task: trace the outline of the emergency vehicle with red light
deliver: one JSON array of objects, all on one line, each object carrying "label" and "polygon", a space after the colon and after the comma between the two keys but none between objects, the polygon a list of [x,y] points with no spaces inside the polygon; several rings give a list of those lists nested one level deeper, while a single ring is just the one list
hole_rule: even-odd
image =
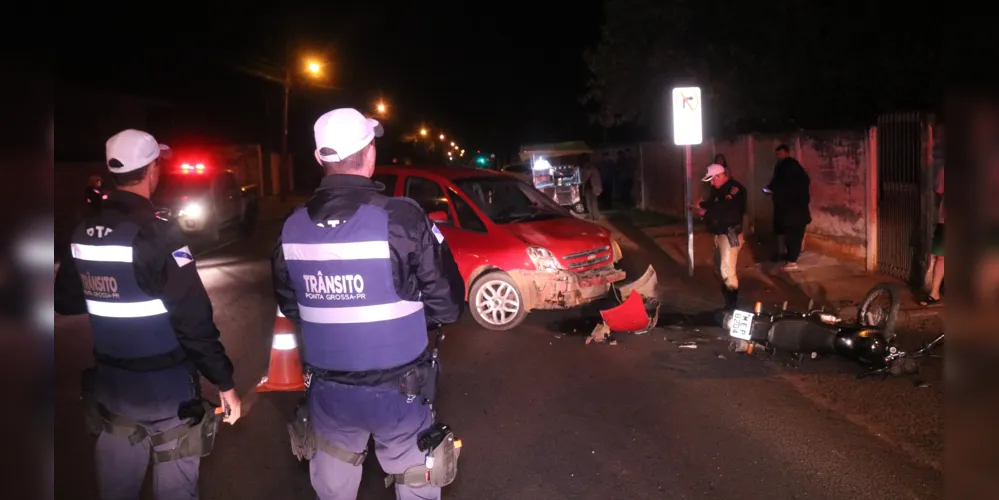
[{"label": "emergency vehicle with red light", "polygon": [[217,241],[221,232],[228,229],[236,229],[244,235],[251,233],[258,212],[257,185],[239,185],[235,172],[198,161],[176,161],[168,163],[161,174],[158,186],[153,196],[153,201],[157,208],[164,208],[170,211],[184,233],[206,237],[210,240]]}]

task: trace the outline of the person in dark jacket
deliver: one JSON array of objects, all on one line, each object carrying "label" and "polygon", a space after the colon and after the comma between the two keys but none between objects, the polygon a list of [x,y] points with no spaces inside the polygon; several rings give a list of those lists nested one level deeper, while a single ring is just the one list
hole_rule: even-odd
[{"label": "person in dark jacket", "polygon": [[[312,485],[320,499],[355,499],[358,490],[369,437],[374,437],[376,455],[399,499],[440,499],[440,488],[424,480],[428,465],[417,445],[417,435],[435,423],[431,407],[437,366],[428,347],[427,326],[457,322],[464,307],[464,282],[443,235],[413,199],[387,197],[383,185],[372,180],[376,154],[374,139],[382,135],[381,125],[353,109],[343,108],[324,114],[315,124],[316,158],[326,173],[314,195],[287,218],[272,257],[275,294],[281,312],[301,328],[304,362],[310,377],[306,407],[317,449],[310,463]],[[411,387],[403,383],[411,373],[421,374]]]},{"label": "person in dark jacket", "polygon": [[702,180],[710,183],[712,189],[709,198],[692,207],[704,220],[707,228],[713,236],[715,245],[717,270],[723,282],[723,293],[726,310],[734,310],[738,301],[738,290],[737,263],[739,251],[742,247],[744,242],[742,225],[746,210],[747,198],[744,186],[729,176],[724,166],[712,163],[707,169],[706,175]]},{"label": "person in dark jacket", "polygon": [[811,223],[810,208],[810,179],[807,173],[797,160],[791,157],[788,146],[782,144],[775,149],[777,159],[772,178],[766,190],[771,195],[773,203],[773,228],[778,240],[776,260],[785,262],[784,270],[796,269],[807,225]]},{"label": "person in dark jacket", "polygon": [[112,136],[106,143],[107,164],[118,189],[107,196],[101,213],[87,218],[77,227],[55,278],[54,312],[65,315],[89,314],[96,368],[85,372],[85,399],[88,415],[100,414],[87,422],[92,432],[99,433],[96,444],[97,480],[101,499],[138,498],[152,453],[155,496],[162,499],[198,499],[198,471],[202,453],[184,446],[192,440],[202,440],[201,424],[215,420],[199,411],[208,412],[200,397],[199,373],[220,390],[222,399],[231,411],[224,421],[233,423],[240,418],[241,404],[234,388],[233,369],[214,323],[212,305],[198,273],[193,256],[178,225],[157,217],[149,198],[159,182],[161,145],[147,132],[129,129]]}]

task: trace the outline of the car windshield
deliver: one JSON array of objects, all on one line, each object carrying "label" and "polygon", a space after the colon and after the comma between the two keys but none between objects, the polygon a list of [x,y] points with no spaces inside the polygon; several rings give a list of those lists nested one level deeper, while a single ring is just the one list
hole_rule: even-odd
[{"label": "car windshield", "polygon": [[525,183],[516,179],[496,177],[475,177],[454,180],[454,184],[491,220],[496,224],[557,219],[572,216],[568,212],[542,193]]},{"label": "car windshield", "polygon": [[194,197],[201,196],[207,193],[210,188],[211,181],[208,175],[192,173],[188,174],[167,174],[161,175],[155,194],[156,198],[164,200],[178,199],[184,196]]}]

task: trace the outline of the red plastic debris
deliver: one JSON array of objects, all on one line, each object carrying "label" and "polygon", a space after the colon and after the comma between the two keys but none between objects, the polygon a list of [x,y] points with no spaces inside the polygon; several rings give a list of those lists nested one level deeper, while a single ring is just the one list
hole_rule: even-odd
[{"label": "red plastic debris", "polygon": [[648,327],[650,320],[649,316],[646,311],[643,300],[640,294],[633,291],[625,301],[621,305],[600,312],[602,318],[609,329],[614,332],[630,332],[644,329]]}]

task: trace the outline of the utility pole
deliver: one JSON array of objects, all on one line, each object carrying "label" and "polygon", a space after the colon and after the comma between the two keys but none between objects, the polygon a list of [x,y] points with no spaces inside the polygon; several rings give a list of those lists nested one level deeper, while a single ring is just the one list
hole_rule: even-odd
[{"label": "utility pole", "polygon": [[286,178],[281,190],[281,200],[284,201],[287,195],[291,194],[292,190],[294,175],[288,156],[288,128],[289,106],[289,99],[291,84],[291,66],[290,61],[285,64],[286,70],[283,85],[284,94],[282,128],[280,170],[285,174]]}]

